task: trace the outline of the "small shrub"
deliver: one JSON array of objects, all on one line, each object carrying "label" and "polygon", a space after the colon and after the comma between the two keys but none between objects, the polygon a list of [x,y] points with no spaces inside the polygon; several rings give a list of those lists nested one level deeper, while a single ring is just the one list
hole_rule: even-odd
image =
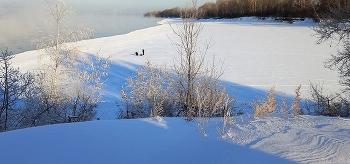
[{"label": "small shrub", "polygon": [[277,102],[275,98],[276,97],[275,92],[275,87],[272,87],[269,91],[266,99],[261,99],[257,101],[259,102],[254,101],[252,104],[254,111],[254,117],[260,117],[266,115],[266,114],[275,112],[277,106]]},{"label": "small shrub", "polygon": [[286,96],[284,93],[280,107],[280,113],[284,115],[288,114],[287,107],[287,103]]},{"label": "small shrub", "polygon": [[218,125],[217,128],[217,130],[219,133],[221,137],[223,137],[228,133],[232,132],[233,127],[235,123],[235,119],[234,121],[232,114],[231,113],[232,111],[229,104],[235,100],[231,99],[230,101],[226,101],[225,105],[227,110],[226,109],[222,118],[222,127],[221,129]]},{"label": "small shrub", "polygon": [[312,85],[311,83],[310,89],[310,93],[311,97],[307,100],[307,104],[306,106],[307,108],[310,112],[311,113],[315,115],[319,115],[335,117],[349,117],[350,115],[349,91],[344,91],[343,93],[334,95],[330,94],[331,95],[325,95],[323,92],[323,87],[318,85]]},{"label": "small shrub", "polygon": [[166,66],[161,67],[157,67],[153,66],[151,62],[147,61],[146,66],[138,69],[133,77],[127,79],[127,88],[123,88],[120,92],[121,96],[124,101],[124,108],[120,112],[119,118],[140,118],[152,116],[165,116],[170,117],[174,116],[175,110],[177,108],[176,101],[173,95],[175,95],[174,86],[174,80],[173,75],[166,70]]},{"label": "small shrub", "polygon": [[296,94],[296,96],[293,102],[291,108],[292,106],[293,116],[295,117],[297,117],[302,113],[299,111],[300,107],[300,102],[301,98],[300,97],[300,93],[301,85],[299,85],[295,92]]}]

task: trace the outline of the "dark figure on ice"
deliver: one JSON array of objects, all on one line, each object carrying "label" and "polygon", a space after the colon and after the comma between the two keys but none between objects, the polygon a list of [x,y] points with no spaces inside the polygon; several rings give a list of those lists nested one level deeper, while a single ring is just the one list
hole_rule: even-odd
[{"label": "dark figure on ice", "polygon": [[145,55],[144,50],[143,48],[142,51],[142,55]]},{"label": "dark figure on ice", "polygon": [[135,52],[135,55],[138,56],[138,52]]}]

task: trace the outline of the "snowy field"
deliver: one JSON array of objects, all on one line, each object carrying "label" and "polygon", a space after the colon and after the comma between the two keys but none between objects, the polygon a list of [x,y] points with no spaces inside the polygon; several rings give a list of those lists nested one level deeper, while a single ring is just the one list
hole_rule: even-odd
[{"label": "snowy field", "polygon": [[[214,119],[206,126],[208,137],[203,137],[197,129],[197,123],[193,122],[189,123],[180,118],[169,118],[126,120],[114,120],[118,109],[114,103],[120,98],[118,92],[125,83],[125,78],[131,76],[135,70],[149,60],[156,64],[165,64],[171,69],[174,64],[173,57],[177,55],[170,40],[177,40],[166,19],[157,26],[135,31],[127,34],[89,40],[81,42],[81,51],[91,54],[98,53],[105,57],[113,55],[108,79],[106,79],[106,93],[103,98],[104,102],[99,103],[98,116],[102,120],[89,122],[48,126],[12,131],[0,134],[0,144],[4,150],[0,158],[0,163],[295,163],[350,163],[350,120],[335,118],[308,116],[302,116],[296,119],[287,117],[270,117],[242,122],[238,121],[232,132],[228,134],[221,140],[215,126],[220,125],[220,119]],[[208,52],[207,60],[211,61],[214,55],[217,60],[223,60],[225,72],[221,79],[227,87],[230,94],[235,96],[238,102],[250,102],[260,96],[264,96],[268,89],[275,86],[280,97],[285,92],[289,97],[290,102],[293,98],[295,89],[301,84],[302,98],[308,98],[309,83],[322,84],[329,93],[340,90],[338,74],[334,71],[324,68],[324,62],[331,54],[336,52],[337,44],[327,43],[316,45],[317,38],[313,36],[314,32],[310,27],[315,26],[311,21],[299,22],[292,24],[253,20],[251,17],[240,20],[205,20],[200,23],[204,26],[201,42],[211,41],[212,45]],[[14,66],[19,68],[24,72],[38,67],[37,51],[29,51],[17,55],[13,62]],[[135,56],[136,50],[140,53],[145,48],[145,56]],[[179,20],[172,20],[173,27],[179,24]]]},{"label": "snowy field", "polygon": [[132,120],[105,120],[77,123],[54,125],[11,131],[0,134],[0,142],[3,150],[1,154],[0,163],[20,163],[31,164],[48,163],[52,164],[101,163],[147,163],[151,164],[178,163],[219,163],[244,163],[269,164],[274,163],[278,164],[291,163],[350,163],[350,120],[325,117],[302,116],[296,119],[292,118],[269,117],[238,125],[222,140],[215,127],[220,124],[221,119],[212,119],[210,123],[205,125],[207,133],[206,137],[202,136],[195,122],[186,122],[180,118],[151,118]]}]

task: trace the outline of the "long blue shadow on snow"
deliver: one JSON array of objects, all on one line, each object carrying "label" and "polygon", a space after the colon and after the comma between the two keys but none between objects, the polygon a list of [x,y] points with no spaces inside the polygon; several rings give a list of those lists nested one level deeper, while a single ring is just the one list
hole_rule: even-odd
[{"label": "long blue shadow on snow", "polygon": [[[110,63],[110,68],[106,71],[108,71],[109,75],[103,79],[105,82],[105,94],[102,99],[105,104],[101,103],[100,107],[109,108],[113,108],[107,105],[112,103],[116,109],[116,103],[117,101],[121,102],[121,99],[119,91],[127,85],[126,78],[131,77],[135,74],[135,70],[143,66],[128,62],[120,61],[117,63]],[[246,86],[231,82],[227,81],[218,81],[225,86],[229,95],[234,97],[237,106],[239,106],[243,103],[244,104],[248,104],[252,102],[257,100],[266,98],[268,90],[259,89],[248,86]],[[287,104],[291,104],[294,98],[294,95],[286,95]],[[278,93],[277,91],[276,96],[276,100],[280,103],[283,97],[283,93]],[[252,109],[247,106],[243,107],[244,112],[252,113]]]}]

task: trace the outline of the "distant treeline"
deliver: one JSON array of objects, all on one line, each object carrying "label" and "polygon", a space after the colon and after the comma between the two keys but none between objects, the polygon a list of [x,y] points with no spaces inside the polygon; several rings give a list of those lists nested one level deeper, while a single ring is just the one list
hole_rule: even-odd
[{"label": "distant treeline", "polygon": [[[235,18],[248,16],[265,17],[273,17],[296,18],[316,18],[324,13],[327,13],[331,10],[336,9],[349,8],[350,4],[350,0],[217,0],[216,3],[212,2],[208,2],[199,7],[198,10],[200,14],[198,17],[201,18]],[[171,17],[181,17],[181,7],[175,7],[175,8],[163,10],[164,11],[154,11],[145,13],[144,16],[149,16],[166,18]]]}]

